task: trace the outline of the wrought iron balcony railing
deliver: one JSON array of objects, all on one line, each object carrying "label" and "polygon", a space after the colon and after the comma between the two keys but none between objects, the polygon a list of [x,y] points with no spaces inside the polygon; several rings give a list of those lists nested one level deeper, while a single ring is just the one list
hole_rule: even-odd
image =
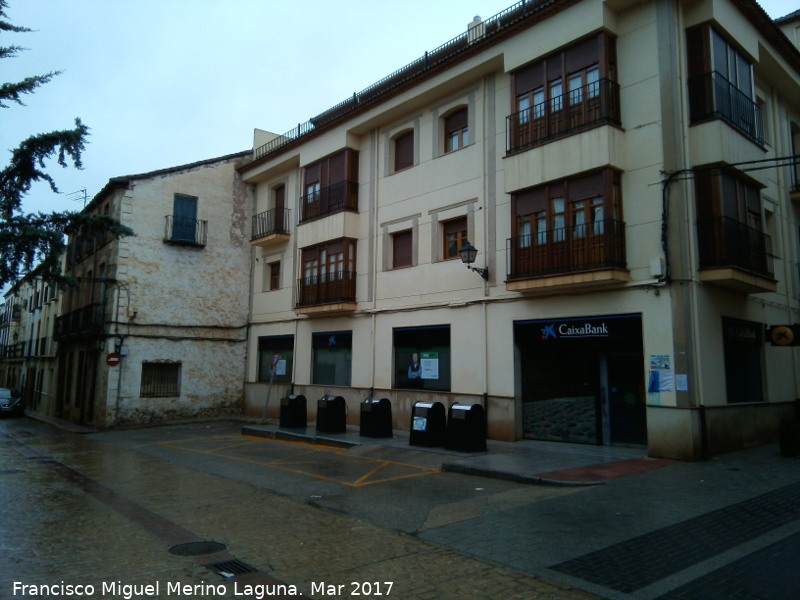
[{"label": "wrought iron balcony railing", "polygon": [[772,279],[774,274],[771,250],[771,238],[760,231],[729,217],[718,217],[698,220],[697,226],[699,253],[699,266],[700,270],[731,267]]},{"label": "wrought iron balcony railing", "polygon": [[274,234],[289,234],[290,214],[290,209],[272,209],[253,216],[252,223],[252,235],[250,239],[254,241]]},{"label": "wrought iron balcony railing", "polygon": [[299,279],[298,286],[297,306],[299,307],[340,302],[356,302],[356,271],[339,271],[332,273]]},{"label": "wrought iron balcony railing", "polygon": [[534,234],[510,238],[507,242],[507,250],[508,280],[528,279],[603,269],[626,269],[625,234],[624,222],[616,220],[605,220],[592,223],[538,232]]},{"label": "wrought iron balcony railing", "polygon": [[714,119],[721,119],[760,145],[764,144],[761,108],[750,98],[719,72],[714,71],[688,80],[688,86],[690,114],[692,124]]},{"label": "wrought iron balcony railing", "polygon": [[165,226],[164,241],[174,244],[196,246],[205,246],[207,242],[207,234],[208,222],[200,220],[175,217],[172,215],[165,216]]},{"label": "wrought iron balcony railing", "polygon": [[80,335],[81,336],[94,337],[99,336],[103,333],[104,321],[104,312],[102,304],[90,304],[81,308],[72,311],[56,318],[55,323],[53,339],[57,341],[67,337]]},{"label": "wrought iron balcony railing", "polygon": [[343,181],[301,197],[302,210],[301,223],[306,221],[347,210],[358,212],[358,183],[351,181]]},{"label": "wrought iron balcony railing", "polygon": [[591,128],[606,124],[620,125],[619,85],[608,79],[601,79],[561,95],[551,98],[507,117],[507,153],[511,154],[567,136]]}]

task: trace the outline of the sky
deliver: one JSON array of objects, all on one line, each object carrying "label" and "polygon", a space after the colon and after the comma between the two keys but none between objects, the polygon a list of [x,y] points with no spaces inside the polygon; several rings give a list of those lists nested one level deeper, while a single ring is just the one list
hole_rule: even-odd
[{"label": "sky", "polygon": [[[0,152],[6,153],[31,134],[72,128],[77,116],[91,129],[81,169],[62,169],[52,160],[47,171],[55,178],[61,194],[53,194],[45,184],[34,185],[24,204],[26,212],[83,209],[84,198],[91,200],[112,177],[136,174],[187,164],[252,148],[254,127],[282,134],[464,32],[475,15],[487,19],[516,3],[512,0],[404,0],[398,3],[373,0],[300,0],[8,0],[7,17],[12,24],[35,30],[29,33],[2,34],[0,46],[17,45],[27,50],[2,62],[2,82],[59,70],[62,74],[23,99],[25,106],[12,105],[0,111]],[[773,19],[800,9],[800,0],[760,0],[761,5]],[[0,165],[7,164],[7,155],[0,157]]]}]

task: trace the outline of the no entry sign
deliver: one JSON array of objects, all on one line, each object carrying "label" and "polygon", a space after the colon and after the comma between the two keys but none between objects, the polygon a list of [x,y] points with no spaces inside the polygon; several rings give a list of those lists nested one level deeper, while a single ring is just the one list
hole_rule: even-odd
[{"label": "no entry sign", "polygon": [[120,355],[117,353],[109,353],[106,358],[106,364],[109,366],[118,366],[120,362]]}]

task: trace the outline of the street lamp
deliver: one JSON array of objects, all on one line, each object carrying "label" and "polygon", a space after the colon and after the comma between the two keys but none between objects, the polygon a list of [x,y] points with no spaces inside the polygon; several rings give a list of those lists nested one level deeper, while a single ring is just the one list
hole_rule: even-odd
[{"label": "street lamp", "polygon": [[468,269],[478,273],[483,279],[488,281],[489,273],[487,268],[477,268],[470,266],[474,262],[478,252],[476,248],[470,244],[469,240],[465,240],[460,251],[461,259]]}]

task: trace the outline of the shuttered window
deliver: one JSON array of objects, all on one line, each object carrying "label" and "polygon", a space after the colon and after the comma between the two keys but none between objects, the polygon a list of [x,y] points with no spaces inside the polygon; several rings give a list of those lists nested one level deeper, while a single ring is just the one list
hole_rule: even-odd
[{"label": "shuttered window", "polygon": [[408,230],[392,234],[392,267],[395,269],[412,266],[413,265],[412,254],[412,231]]},{"label": "shuttered window", "polygon": [[397,171],[411,167],[414,163],[414,131],[408,131],[397,136],[394,141],[394,170]]}]

